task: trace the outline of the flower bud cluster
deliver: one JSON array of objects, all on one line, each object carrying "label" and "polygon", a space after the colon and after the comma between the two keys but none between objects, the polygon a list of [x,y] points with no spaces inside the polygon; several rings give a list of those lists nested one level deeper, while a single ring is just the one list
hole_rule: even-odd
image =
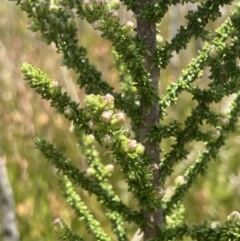
[{"label": "flower bud cluster", "polygon": [[[127,35],[132,33],[134,28],[134,26],[133,22],[129,21],[126,24],[122,25],[119,22],[119,11],[121,4],[122,3],[118,0],[112,0],[108,2],[103,0],[83,0],[82,8],[83,14],[86,19],[93,27],[95,29],[102,31],[102,36],[108,38],[107,36],[111,36],[111,38],[112,38],[114,34],[115,41],[118,41],[119,37],[117,37],[117,32],[121,33],[121,35]],[[135,51],[135,47],[134,44],[129,44],[128,46],[127,44],[129,50],[131,51]],[[119,29],[119,31],[115,30]]]},{"label": "flower bud cluster", "polygon": [[99,22],[99,21],[106,11],[106,4],[104,0],[83,0],[82,11],[83,9],[83,14],[89,23]]},{"label": "flower bud cluster", "polygon": [[124,126],[125,120],[125,114],[122,112],[116,112],[114,109],[114,98],[111,94],[107,94],[103,96],[91,94],[85,98],[85,102],[86,114],[89,119],[88,125],[92,131],[96,132],[99,137],[99,139],[104,146],[108,148],[118,148],[125,153],[131,158],[136,158],[144,153],[144,146],[136,141],[137,140],[130,139],[131,133],[130,129]]},{"label": "flower bud cluster", "polygon": [[112,95],[108,94],[107,94],[104,96],[97,95],[91,94],[85,98],[85,105],[88,110],[94,114],[100,111],[114,110],[114,98]]},{"label": "flower bud cluster", "polygon": [[[56,4],[55,2],[43,1],[39,1],[36,3],[29,5],[29,0],[22,4],[22,9],[29,12],[30,8],[34,16],[33,21],[27,27],[34,32],[41,31],[42,35],[41,40],[49,45],[52,41],[59,44],[63,41],[67,41],[68,35],[71,36],[73,35],[69,33],[75,33],[76,29],[76,24],[74,20],[75,15],[72,10],[62,9],[64,4],[63,0]],[[56,30],[61,31],[56,35]],[[50,32],[53,34],[45,34]],[[66,33],[64,35],[59,33]]]},{"label": "flower bud cluster", "polygon": [[108,21],[107,21],[109,25],[113,26],[111,27],[115,26],[116,26],[116,25],[119,21],[119,15],[118,11],[113,10],[109,10],[108,13]]},{"label": "flower bud cluster", "polygon": [[138,144],[136,140],[126,139],[127,140],[123,142],[123,147],[126,152],[134,153],[135,152],[141,154],[143,153],[144,149],[144,148],[139,142]]},{"label": "flower bud cluster", "polygon": [[112,0],[109,4],[109,8],[113,10],[118,10],[120,7],[120,1],[118,0]]}]

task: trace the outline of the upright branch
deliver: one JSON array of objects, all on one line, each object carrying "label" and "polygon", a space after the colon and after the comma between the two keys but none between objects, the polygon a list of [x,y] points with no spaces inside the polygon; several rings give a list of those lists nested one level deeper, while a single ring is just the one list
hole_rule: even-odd
[{"label": "upright branch", "polygon": [[[135,12],[137,16],[137,34],[139,38],[143,41],[146,46],[147,50],[144,57],[145,59],[145,68],[149,73],[149,80],[151,83],[158,96],[159,82],[159,70],[158,66],[154,62],[154,57],[156,54],[157,47],[156,46],[156,33],[157,35],[156,23],[152,22],[148,19],[145,19],[141,17],[138,17],[144,7],[150,0],[140,0],[139,4],[136,8]],[[142,121],[139,127],[139,138],[140,142],[144,144],[146,153],[152,160],[152,164],[158,165],[160,161],[160,150],[159,143],[146,140],[147,139],[147,135],[155,124],[159,122],[159,110],[158,99],[153,99],[149,101],[143,98],[140,99],[140,104]],[[143,228],[145,240],[155,235],[158,229],[158,226],[164,223],[163,209],[160,206],[158,210],[144,210],[143,213],[144,219],[148,224]],[[161,189],[159,186],[159,181],[160,171],[156,171],[153,178],[152,183],[156,190]]]}]

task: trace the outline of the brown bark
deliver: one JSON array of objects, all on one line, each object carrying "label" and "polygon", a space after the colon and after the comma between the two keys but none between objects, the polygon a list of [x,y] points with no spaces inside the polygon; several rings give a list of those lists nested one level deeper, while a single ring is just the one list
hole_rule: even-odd
[{"label": "brown bark", "polygon": [[[154,143],[145,141],[147,135],[155,123],[159,123],[159,104],[157,100],[149,109],[149,107],[143,98],[140,103],[141,110],[141,114],[143,119],[144,124],[141,124],[139,128],[139,134],[140,142],[144,144],[146,153],[153,161],[153,163],[159,164],[160,160],[160,150],[159,143]],[[156,91],[159,92],[159,70],[157,66],[153,64],[153,58],[156,52],[156,24],[148,21],[144,19],[137,18],[137,32],[138,36],[142,38],[152,56],[146,55],[145,58],[145,68],[150,74],[152,81],[151,83]],[[158,226],[164,224],[164,217],[162,208],[159,208],[155,213],[151,213],[147,210],[143,211],[143,216],[145,221],[152,225],[146,225],[143,230],[144,234],[144,241],[156,235],[158,230]],[[143,7],[150,0],[139,0],[139,5],[134,13],[138,14]],[[159,179],[160,171],[155,174],[153,181],[152,182],[153,186],[159,187]]]}]

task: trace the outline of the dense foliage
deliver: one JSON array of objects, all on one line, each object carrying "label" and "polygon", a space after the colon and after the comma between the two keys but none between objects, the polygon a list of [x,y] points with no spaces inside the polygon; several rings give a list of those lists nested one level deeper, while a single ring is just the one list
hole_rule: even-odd
[{"label": "dense foliage", "polygon": [[[184,211],[183,200],[198,176],[206,174],[210,160],[216,158],[220,148],[224,145],[229,133],[236,131],[240,108],[239,83],[240,70],[238,64],[240,40],[240,6],[236,5],[235,10],[214,33],[205,27],[210,20],[214,21],[222,15],[220,7],[234,2],[206,0],[198,4],[196,11],[189,11],[185,17],[189,22],[184,26],[180,26],[178,33],[169,41],[163,40],[158,32],[158,24],[172,5],[183,4],[189,1],[123,1],[127,8],[135,13],[137,25],[135,30],[133,22],[121,23],[118,12],[121,3],[117,1],[107,2],[101,0],[91,1],[34,1],[27,0],[18,2],[33,22],[28,26],[31,30],[40,32],[42,40],[48,44],[54,43],[58,53],[62,54],[61,63],[78,73],[77,83],[87,94],[83,106],[71,98],[58,82],[51,79],[37,67],[26,63],[22,64],[21,70],[27,83],[44,99],[48,100],[56,110],[72,123],[78,144],[82,154],[86,157],[87,169],[82,170],[58,148],[46,140],[39,138],[35,139],[36,146],[47,160],[56,167],[62,192],[79,218],[83,220],[89,232],[98,240],[127,240],[126,223],[134,223],[144,232],[144,239],[161,240],[181,240],[185,237],[190,237],[195,240],[239,240],[239,213],[233,212],[227,220],[214,226],[209,222],[198,224],[189,224],[184,221]],[[112,42],[116,67],[119,72],[119,92],[103,79],[102,75],[88,58],[86,48],[79,46],[78,19],[84,19],[96,30],[101,33],[101,37]],[[178,53],[187,46],[192,37],[199,38],[206,43],[198,54],[183,70],[177,81],[168,85],[164,93],[160,91],[159,74],[166,69],[174,52]],[[201,142],[204,146],[193,163],[188,166],[182,175],[177,177],[174,187],[170,196],[165,193],[167,178],[172,175],[176,164],[188,158],[190,142]],[[137,202],[136,207],[132,208],[125,204],[114,190],[109,181],[114,166],[119,167],[128,186],[128,190]],[[95,194],[98,201],[104,208],[104,213],[111,224],[111,230],[115,237],[107,232],[77,192],[77,186],[91,194]],[[193,102],[191,112],[185,119],[169,117],[168,107],[175,107],[182,92],[190,93]],[[82,236],[72,232],[63,219],[58,219],[54,222],[59,240],[85,240]],[[232,96],[233,100],[227,111],[217,111],[213,104],[221,102],[226,96]],[[97,147],[97,143],[109,154],[112,164],[105,165]],[[208,83],[202,86],[197,81],[204,80],[204,69],[208,69]],[[172,143],[168,150],[164,150],[163,143],[170,139]]]}]

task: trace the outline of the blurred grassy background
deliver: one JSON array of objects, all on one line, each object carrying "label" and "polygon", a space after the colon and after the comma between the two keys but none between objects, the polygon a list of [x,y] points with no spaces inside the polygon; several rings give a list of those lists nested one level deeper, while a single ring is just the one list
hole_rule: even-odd
[{"label": "blurred grassy background", "polygon": [[[0,15],[0,147],[0,153],[6,160],[9,174],[15,197],[19,229],[23,240],[54,240],[55,236],[52,222],[57,217],[62,217],[74,230],[86,236],[84,225],[77,220],[66,202],[62,197],[56,181],[55,171],[41,156],[34,146],[33,140],[35,136],[45,137],[63,151],[66,156],[71,157],[80,168],[87,169],[84,160],[76,144],[74,136],[71,132],[70,124],[52,109],[47,101],[43,100],[32,90],[26,84],[20,71],[21,62],[27,62],[35,65],[48,74],[50,78],[58,80],[75,100],[82,102],[84,97],[84,91],[78,89],[75,83],[76,75],[59,64],[60,55],[56,53],[54,45],[48,46],[41,42],[39,33],[32,33],[26,28],[30,21],[17,5],[1,0]],[[211,163],[210,170],[206,177],[200,178],[198,183],[191,190],[186,199],[186,219],[190,222],[200,222],[207,218],[213,221],[220,220],[225,220],[227,215],[234,210],[240,211],[239,199],[240,195],[240,174],[239,155],[240,131],[230,136],[226,144],[220,151],[218,159]],[[117,81],[118,74],[114,66],[110,43],[105,41],[84,22],[79,22],[80,29],[79,33],[80,37],[79,42],[89,50],[89,59],[103,72],[103,76],[116,90],[120,90]],[[164,93],[167,85],[176,80],[182,70],[202,46],[201,40],[193,40],[189,45],[188,50],[181,51],[180,58],[174,57],[169,67],[161,74],[161,92]],[[195,6],[191,5],[171,8],[171,14],[166,15],[160,27],[161,33],[165,39],[171,38],[180,24],[185,23],[184,14],[187,10]],[[185,119],[194,105],[189,94],[183,93],[175,106],[169,109],[169,119],[174,118]],[[168,180],[167,190],[170,194],[175,177],[181,174],[192,162],[202,147],[202,143],[190,143],[189,146],[192,150],[187,159],[177,165],[172,178]],[[116,192],[123,198],[124,202],[131,206],[136,204],[126,192],[127,186],[121,179],[121,174],[117,170],[112,181]],[[94,213],[100,220],[107,230],[109,229],[107,221],[98,206],[94,197],[89,200],[86,192],[81,192],[83,199],[87,200]],[[229,14],[230,6],[223,10],[224,16],[215,23],[209,23],[208,28],[215,29]],[[219,111],[225,109],[231,97],[225,99],[218,105],[212,107]],[[131,13],[126,14],[122,12],[121,21],[125,22],[131,19]],[[204,86],[208,83],[206,70],[205,77],[195,84]],[[167,151],[172,140],[167,140],[162,145]],[[129,235],[136,230],[129,226]]]}]

